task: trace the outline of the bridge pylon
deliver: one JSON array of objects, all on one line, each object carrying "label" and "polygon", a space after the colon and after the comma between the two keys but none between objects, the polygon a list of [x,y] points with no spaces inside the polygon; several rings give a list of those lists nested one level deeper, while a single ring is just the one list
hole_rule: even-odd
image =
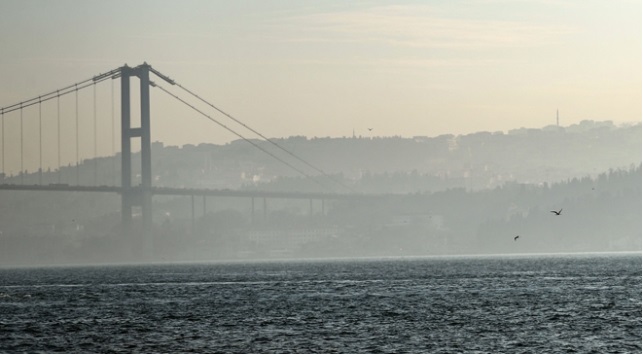
[{"label": "bridge pylon", "polygon": [[[151,145],[150,112],[150,81],[149,77],[150,67],[146,62],[133,68],[126,66],[121,67],[120,77],[121,81],[121,156],[122,217],[123,230],[126,237],[134,237],[133,233],[132,222],[135,207],[140,207],[141,211],[142,228],[143,254],[149,257],[152,246],[152,200]],[[140,127],[133,127],[131,119],[130,82],[130,77],[138,77],[140,81]],[[141,176],[140,185],[134,186],[132,182],[132,140],[140,137],[141,165]]]}]

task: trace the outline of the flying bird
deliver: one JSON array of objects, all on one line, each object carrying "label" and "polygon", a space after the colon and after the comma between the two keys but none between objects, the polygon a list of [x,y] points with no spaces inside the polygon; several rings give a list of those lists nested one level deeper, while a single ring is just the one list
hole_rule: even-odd
[{"label": "flying bird", "polygon": [[518,235],[514,237],[514,241],[518,241],[516,240],[521,236]]},{"label": "flying bird", "polygon": [[373,128],[366,128],[370,131],[372,131]]},{"label": "flying bird", "polygon": [[554,213],[556,215],[561,215],[563,209],[561,207],[561,209],[557,211],[555,210],[551,210],[550,212]]}]

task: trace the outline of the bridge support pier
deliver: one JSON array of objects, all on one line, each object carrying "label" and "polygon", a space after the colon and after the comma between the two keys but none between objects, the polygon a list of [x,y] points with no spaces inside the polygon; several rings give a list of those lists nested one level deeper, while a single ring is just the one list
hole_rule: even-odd
[{"label": "bridge support pier", "polygon": [[[151,166],[151,140],[150,117],[150,87],[149,74],[150,66],[145,63],[134,68],[123,66],[120,73],[121,81],[121,174],[122,200],[122,223],[125,235],[130,238],[135,237],[132,226],[133,212],[134,208],[139,206],[141,210],[141,232],[143,255],[147,258],[152,255],[152,198],[151,189],[152,185]],[[131,120],[130,89],[130,79],[133,75],[140,79],[140,127],[132,127]],[[140,138],[141,164],[141,176],[140,185],[132,186],[132,140],[136,138]]]}]

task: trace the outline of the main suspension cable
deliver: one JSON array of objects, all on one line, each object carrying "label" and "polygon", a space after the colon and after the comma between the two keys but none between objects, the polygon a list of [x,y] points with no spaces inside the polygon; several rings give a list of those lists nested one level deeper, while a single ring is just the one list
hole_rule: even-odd
[{"label": "main suspension cable", "polygon": [[151,69],[152,72],[169,83],[177,86],[186,92],[225,116],[244,127],[271,144],[308,166],[338,185],[352,192],[356,192],[354,189],[344,184],[340,181],[329,175],[319,168],[310,163],[267,137],[234,117],[198,95],[175,81],[170,79],[156,70]]},{"label": "main suspension cable", "polygon": [[86,88],[103,81],[111,78],[111,76],[104,76],[104,73],[102,76],[82,81],[44,95],[43,95],[24,101],[8,106],[0,108],[4,113],[8,113],[25,108],[51,100],[74,92]]},{"label": "main suspension cable", "polygon": [[[4,114],[19,110],[21,111],[21,129],[22,127],[22,113],[23,109],[36,104],[42,105],[42,103],[53,99],[58,99],[57,109],[58,131],[58,162],[60,166],[60,97],[71,93],[75,93],[76,103],[76,183],[79,182],[79,161],[78,100],[78,91],[93,85],[95,97],[96,84],[105,80],[114,78],[121,74],[122,66],[107,72],[62,88],[0,109],[2,113],[3,127],[2,139],[3,151],[3,160],[2,162],[4,174]],[[333,182],[353,192],[354,190],[307,161],[255,130],[183,86],[175,82],[157,71],[150,68],[153,73],[173,85],[176,85],[186,92],[235,122],[239,124],[299,161],[318,172]],[[154,87],[157,87],[168,94],[191,108],[220,126],[246,141],[282,163],[318,184],[326,188],[326,186],[286,161],[221,123],[189,103],[152,82],[149,83]],[[112,117],[113,115],[113,96],[112,98]],[[22,147],[22,130],[21,132],[21,151]],[[112,85],[112,97],[113,95],[113,83]],[[114,123],[112,120],[112,132]],[[21,160],[21,170],[23,169]],[[96,135],[96,127],[94,135]]]},{"label": "main suspension cable", "polygon": [[285,148],[249,126],[234,117],[201,97],[178,83],[175,82],[175,85],[182,89],[191,95],[219,112],[262,138],[266,141],[285,152],[296,159],[328,178],[334,182],[347,189],[352,192],[356,192],[353,189],[345,185],[331,176],[326,173],[322,170]]},{"label": "main suspension cable", "polygon": [[251,140],[245,137],[239,133],[228,127],[197,108],[193,105],[187,102],[154,82],[150,81],[150,85],[158,88],[170,96],[174,98],[208,119],[252,145],[258,149],[269,155],[285,165],[309,179],[324,188],[328,188],[326,186],[301,170],[267,150],[263,148]]}]

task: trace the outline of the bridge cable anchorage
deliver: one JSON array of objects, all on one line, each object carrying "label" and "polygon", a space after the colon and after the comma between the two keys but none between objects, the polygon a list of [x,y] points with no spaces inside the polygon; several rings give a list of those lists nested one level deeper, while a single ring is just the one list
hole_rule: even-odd
[{"label": "bridge cable anchorage", "polygon": [[249,143],[258,149],[269,155],[285,165],[309,179],[325,189],[327,186],[318,181],[311,176],[302,171],[291,164],[270,152],[244,136],[223,124],[197,108],[193,105],[187,102],[154,82],[150,81],[150,86],[158,88],[170,96],[174,98],[208,119],[240,138]]},{"label": "bridge cable anchorage", "polygon": [[211,103],[185,87],[155,70],[151,68],[150,69],[153,73],[170,83],[177,86],[186,92],[225,116],[244,127],[271,144],[280,149],[301,162],[310,167],[333,182],[344,188],[349,190],[350,192],[357,193],[354,189],[329,175],[322,170],[280,145],[254,129],[234,117]]}]

